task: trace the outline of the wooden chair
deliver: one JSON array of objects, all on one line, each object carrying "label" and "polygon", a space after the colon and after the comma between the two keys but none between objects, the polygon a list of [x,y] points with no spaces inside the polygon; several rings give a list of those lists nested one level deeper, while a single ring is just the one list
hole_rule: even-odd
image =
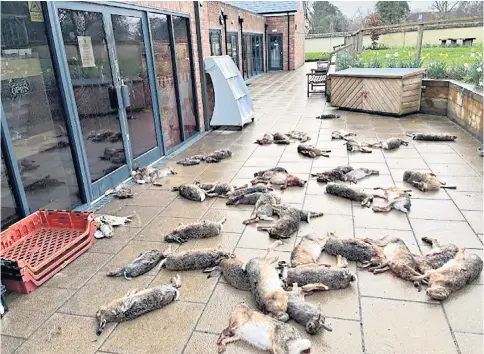
[{"label": "wooden chair", "polygon": [[308,97],[313,93],[324,93],[324,90],[314,90],[314,87],[325,87],[326,85],[326,71],[322,72],[312,69],[311,72],[306,74],[307,78],[307,97]]}]

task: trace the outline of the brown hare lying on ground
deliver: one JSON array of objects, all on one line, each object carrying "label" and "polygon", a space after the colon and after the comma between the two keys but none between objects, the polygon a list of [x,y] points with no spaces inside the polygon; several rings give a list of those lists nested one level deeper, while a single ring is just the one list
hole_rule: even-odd
[{"label": "brown hare lying on ground", "polygon": [[317,178],[317,182],[324,183],[334,182],[339,181],[344,181],[344,175],[352,171],[353,171],[353,167],[349,166],[339,166],[333,169],[324,171],[320,173],[311,174],[311,177],[315,177]]},{"label": "brown hare lying on ground", "polygon": [[458,138],[457,137],[457,136],[445,133],[433,133],[435,134],[429,133],[410,133],[406,135],[412,138],[412,140],[437,141],[453,141]]},{"label": "brown hare lying on ground", "polygon": [[325,323],[326,319],[321,309],[321,306],[305,301],[305,291],[295,283],[292,287],[292,290],[288,292],[288,305],[287,312],[290,318],[305,327],[306,332],[313,335],[320,333],[322,329],[326,330],[330,332],[333,331],[331,327]]},{"label": "brown hare lying on ground", "polygon": [[203,270],[207,268],[214,267],[218,265],[222,259],[234,257],[231,252],[225,251],[220,248],[207,248],[195,249],[173,253],[170,246],[163,253],[165,257],[160,264],[160,269],[165,268],[169,270],[178,271],[199,270]]},{"label": "brown hare lying on ground", "polygon": [[454,258],[450,260],[441,267],[436,269],[426,271],[424,275],[416,275],[410,278],[416,282],[428,279],[427,295],[436,300],[444,300],[448,298],[450,294],[462,288],[477,278],[483,270],[483,261],[475,254],[466,255],[463,249],[459,249]]},{"label": "brown hare lying on ground", "polygon": [[243,270],[243,262],[236,257],[232,258],[225,258],[221,260],[218,266],[211,268],[204,269],[204,273],[209,273],[208,278],[215,276],[219,274],[222,274],[225,280],[232,286],[240,290],[250,291],[251,288],[248,274]]},{"label": "brown hare lying on ground", "polygon": [[313,263],[317,263],[320,256],[325,245],[327,238],[319,237],[316,233],[311,233],[311,234],[303,236],[299,244],[295,247],[291,253],[290,263],[292,268],[304,264]]},{"label": "brown hare lying on ground", "polygon": [[403,190],[398,187],[393,186],[385,189],[380,187],[374,188],[374,190],[382,190],[384,194],[379,196],[389,201],[386,205],[382,206],[375,206],[371,209],[375,212],[388,212],[394,209],[407,213],[410,211],[411,203],[410,199],[411,193],[410,195],[411,190]]},{"label": "brown hare lying on ground", "polygon": [[225,217],[218,222],[211,221],[205,220],[201,222],[197,222],[185,225],[182,223],[163,238],[167,242],[174,242],[182,244],[190,240],[197,239],[201,239],[214,237],[219,235],[223,228],[223,224],[226,222],[227,218]]},{"label": "brown hare lying on ground", "polygon": [[401,145],[408,146],[409,144],[408,142],[402,139],[393,137],[391,138],[390,138],[385,141],[381,141],[377,143],[369,144],[368,145],[369,147],[376,148],[381,148],[385,150],[393,150],[398,149]]},{"label": "brown hare lying on ground", "polygon": [[375,175],[379,175],[379,171],[366,168],[358,168],[351,171],[350,171],[343,176],[343,181],[347,181],[351,183],[355,183],[355,184],[360,180],[368,176]]},{"label": "brown hare lying on ground", "polygon": [[415,187],[417,187],[420,191],[424,192],[429,191],[437,191],[441,188],[452,189],[456,189],[456,186],[446,186],[446,183],[439,181],[435,174],[431,173],[426,173],[415,171],[408,170],[404,172],[403,181],[408,183]]},{"label": "brown hare lying on ground", "polygon": [[254,346],[259,349],[275,354],[311,354],[311,343],[308,339],[304,339],[296,328],[252,309],[244,303],[234,306],[230,317],[229,326],[222,331],[217,341],[219,353],[225,352],[227,344],[242,340]]},{"label": "brown hare lying on ground", "polygon": [[177,186],[172,188],[172,191],[178,191],[180,196],[181,196],[189,200],[203,202],[206,198],[206,194],[204,190],[203,190],[198,186],[194,184],[183,184],[179,186]]},{"label": "brown hare lying on ground", "polygon": [[326,185],[326,193],[336,196],[352,200],[353,201],[361,202],[362,206],[370,207],[374,199],[375,195],[366,192],[361,189],[358,189],[347,185],[347,184],[331,182]]},{"label": "brown hare lying on ground", "polygon": [[180,276],[178,275],[171,279],[171,285],[162,285],[148,289],[138,290],[132,290],[123,297],[112,301],[108,305],[100,307],[96,314],[96,319],[98,323],[96,334],[99,335],[103,332],[107,323],[114,322],[122,322],[131,320],[151,311],[158,309],[171,303],[179,299],[179,290],[181,283]]},{"label": "brown hare lying on ground", "polygon": [[286,322],[289,318],[287,314],[287,307],[288,295],[282,287],[278,272],[273,264],[277,261],[277,257],[269,258],[270,253],[277,247],[283,243],[281,241],[277,241],[269,247],[265,257],[256,257],[251,259],[244,264],[242,269],[247,273],[251,287],[251,291],[258,309],[265,313],[269,314],[278,320]]}]

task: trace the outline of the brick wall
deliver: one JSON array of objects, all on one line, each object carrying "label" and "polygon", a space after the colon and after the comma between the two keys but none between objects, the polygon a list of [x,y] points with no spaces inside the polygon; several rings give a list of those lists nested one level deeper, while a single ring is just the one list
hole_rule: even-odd
[{"label": "brick wall", "polygon": [[294,47],[295,55],[295,61],[293,70],[299,67],[304,64],[305,55],[305,46],[304,48],[305,40],[305,20],[304,15],[303,4],[304,3],[300,2],[298,11],[295,16],[295,28],[294,26],[295,36],[294,34],[295,40],[292,46]]},{"label": "brick wall", "polygon": [[462,127],[481,141],[483,140],[483,96],[467,87],[468,85],[446,80],[435,80],[427,79],[422,81],[423,87],[420,111],[423,113],[446,116]]},{"label": "brick wall", "polygon": [[455,122],[473,135],[481,141],[483,141],[483,95],[476,92],[455,82],[450,81],[449,84],[449,93],[447,107],[447,117]]},{"label": "brick wall", "polygon": [[[239,16],[244,19],[243,26],[243,33],[251,33],[264,34],[265,22],[265,18],[262,16],[227,4],[222,2],[214,1],[203,2],[203,16],[206,20],[207,28],[202,28],[202,33],[208,33],[203,37],[204,49],[204,57],[210,56],[210,47],[208,35],[209,30],[221,30],[221,41],[222,55],[226,54],[224,26],[220,24],[220,19],[221,9],[227,17],[227,32],[234,32],[238,33],[238,54],[239,61],[238,66],[240,71],[242,71],[242,39],[240,27],[238,20]],[[263,51],[265,59],[265,47]]]}]

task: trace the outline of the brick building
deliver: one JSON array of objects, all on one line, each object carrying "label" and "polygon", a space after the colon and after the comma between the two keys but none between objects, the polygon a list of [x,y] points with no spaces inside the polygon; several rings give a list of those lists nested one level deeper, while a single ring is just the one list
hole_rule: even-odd
[{"label": "brick building", "polygon": [[21,1],[1,3],[1,111],[2,180],[1,203],[2,228],[39,209],[81,209],[97,201],[106,190],[127,179],[134,168],[152,163],[176,151],[208,130],[211,115],[210,98],[211,91],[204,72],[204,59],[211,55],[230,55],[246,79],[271,70],[293,70],[304,63],[304,19],[301,2],[242,2],[136,1],[118,2]]},{"label": "brick building", "polygon": [[276,1],[237,1],[229,3],[235,6],[257,13],[265,18],[265,32],[267,47],[266,54],[268,58],[266,64],[267,70],[293,70],[304,64],[304,53],[305,21],[302,1],[284,1],[280,2]]}]

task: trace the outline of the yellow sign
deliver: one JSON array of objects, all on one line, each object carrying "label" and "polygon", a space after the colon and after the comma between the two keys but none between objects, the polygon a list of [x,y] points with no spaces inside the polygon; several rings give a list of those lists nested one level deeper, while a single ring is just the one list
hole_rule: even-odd
[{"label": "yellow sign", "polygon": [[30,1],[28,2],[29,8],[30,18],[31,22],[44,22],[44,20],[40,1]]}]

